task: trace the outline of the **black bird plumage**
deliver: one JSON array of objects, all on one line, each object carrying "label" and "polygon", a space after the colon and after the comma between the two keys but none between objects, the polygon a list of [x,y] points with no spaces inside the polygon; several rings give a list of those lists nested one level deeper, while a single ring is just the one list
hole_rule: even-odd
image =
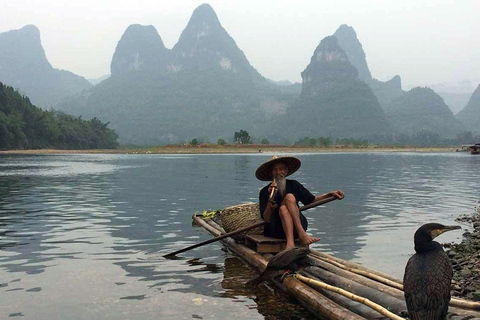
[{"label": "black bird plumage", "polygon": [[283,273],[286,269],[295,270],[297,269],[297,262],[302,258],[306,257],[310,250],[306,247],[295,247],[293,248],[286,249],[278,253],[272,258],[269,261],[264,271],[258,277],[247,282],[246,285],[256,286],[264,281],[275,278]]},{"label": "black bird plumage", "polygon": [[411,320],[444,320],[447,314],[448,306],[451,297],[450,292],[451,282],[453,275],[453,271],[451,263],[447,255],[440,244],[432,239],[446,231],[460,229],[460,226],[446,226],[436,223],[430,223],[422,226],[416,231],[414,238],[416,254],[411,257],[406,265],[404,277],[403,281],[404,285],[404,293],[408,311]]}]

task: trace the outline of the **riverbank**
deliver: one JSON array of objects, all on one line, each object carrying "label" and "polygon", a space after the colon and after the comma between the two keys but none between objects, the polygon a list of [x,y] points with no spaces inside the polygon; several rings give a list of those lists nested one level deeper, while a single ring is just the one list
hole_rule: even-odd
[{"label": "riverbank", "polygon": [[452,262],[454,270],[452,295],[469,299],[476,301],[480,301],[480,207],[476,207],[473,214],[463,215],[456,219],[458,221],[470,224],[473,228],[472,232],[468,231],[464,233],[464,240],[458,244],[450,244],[447,252]]},{"label": "riverbank", "polygon": [[273,153],[277,154],[288,153],[310,153],[333,152],[430,152],[454,152],[458,149],[454,147],[391,147],[379,146],[357,147],[358,148],[341,146],[321,147],[290,146],[278,145],[213,145],[207,144],[205,145],[172,145],[144,148],[97,149],[89,150],[70,150],[48,149],[26,150],[14,150],[0,151],[0,154],[225,154],[248,153]]}]

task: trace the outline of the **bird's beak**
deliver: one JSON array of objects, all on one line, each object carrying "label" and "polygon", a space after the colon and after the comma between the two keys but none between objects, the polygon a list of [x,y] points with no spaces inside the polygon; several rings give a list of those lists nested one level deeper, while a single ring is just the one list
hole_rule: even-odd
[{"label": "bird's beak", "polygon": [[433,239],[442,234],[445,232],[458,229],[462,229],[461,228],[460,226],[445,226],[442,228],[432,230],[431,234],[432,238]]}]

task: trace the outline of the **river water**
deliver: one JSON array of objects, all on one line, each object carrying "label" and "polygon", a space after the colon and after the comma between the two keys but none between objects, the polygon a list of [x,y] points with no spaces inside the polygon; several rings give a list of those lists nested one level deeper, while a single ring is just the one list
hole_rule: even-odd
[{"label": "river water", "polygon": [[[255,179],[254,172],[259,165],[270,158],[270,154],[203,155],[0,155],[0,318],[45,319],[235,319],[302,319],[311,317],[302,307],[267,284],[252,289],[242,285],[256,274],[242,261],[224,250],[220,244],[212,244],[179,255],[178,259],[164,259],[162,255],[212,237],[201,229],[192,227],[191,216],[196,211],[219,209],[236,204],[255,201],[263,184]],[[311,247],[402,278],[405,263],[413,252],[413,232],[425,222],[452,224],[458,215],[472,213],[480,198],[480,157],[462,153],[322,153],[318,154],[296,154],[302,161],[302,168],[291,177],[300,181],[315,194],[337,189],[345,190],[346,198],[305,212],[309,222],[309,232],[323,239]],[[438,237],[440,242],[460,242],[463,231],[457,230]]]}]

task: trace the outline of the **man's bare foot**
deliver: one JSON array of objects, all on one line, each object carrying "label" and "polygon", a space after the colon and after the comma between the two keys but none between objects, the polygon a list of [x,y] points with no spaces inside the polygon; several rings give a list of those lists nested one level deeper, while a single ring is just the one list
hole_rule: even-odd
[{"label": "man's bare foot", "polygon": [[291,244],[291,245],[287,243],[286,248],[285,246],[285,250],[290,249],[295,247],[295,244]]},{"label": "man's bare foot", "polygon": [[301,244],[304,246],[308,246],[310,244],[320,241],[320,238],[318,238],[311,236],[307,235],[305,238],[301,238],[299,239]]}]

